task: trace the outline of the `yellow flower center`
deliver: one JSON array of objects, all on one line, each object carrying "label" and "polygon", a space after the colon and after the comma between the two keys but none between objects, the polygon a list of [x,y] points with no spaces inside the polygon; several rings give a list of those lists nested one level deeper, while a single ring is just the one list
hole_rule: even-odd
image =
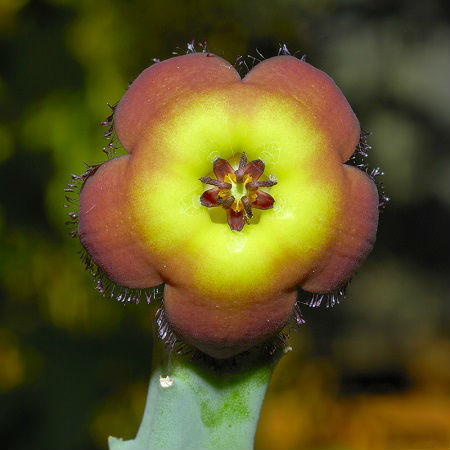
[{"label": "yellow flower center", "polygon": [[230,173],[224,176],[224,181],[232,185],[231,189],[221,189],[219,192],[219,196],[223,201],[231,197],[234,197],[234,201],[231,207],[235,212],[239,212],[246,208],[245,207],[242,201],[242,197],[246,196],[250,202],[256,201],[257,195],[256,191],[252,191],[246,188],[247,184],[252,181],[252,177],[248,174],[244,175],[242,182],[237,181],[235,173]]}]

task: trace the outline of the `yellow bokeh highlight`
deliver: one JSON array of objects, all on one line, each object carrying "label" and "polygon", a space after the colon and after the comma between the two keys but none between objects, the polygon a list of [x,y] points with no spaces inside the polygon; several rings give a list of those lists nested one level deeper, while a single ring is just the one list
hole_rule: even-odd
[{"label": "yellow bokeh highlight", "polygon": [[0,329],[0,365],[2,369],[0,372],[0,392],[4,392],[12,390],[22,384],[25,380],[25,362],[16,337],[12,333],[5,329]]}]

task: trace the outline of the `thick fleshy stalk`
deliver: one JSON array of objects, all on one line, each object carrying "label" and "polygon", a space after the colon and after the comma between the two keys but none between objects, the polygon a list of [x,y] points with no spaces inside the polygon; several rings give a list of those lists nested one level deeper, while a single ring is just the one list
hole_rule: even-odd
[{"label": "thick fleshy stalk", "polygon": [[108,437],[109,450],[210,450],[231,449],[252,450],[261,407],[270,378],[281,352],[269,356],[258,351],[254,351],[238,356],[234,364],[189,357],[167,352],[155,338],[154,365],[151,376],[143,418],[135,439],[125,441],[114,437]]}]

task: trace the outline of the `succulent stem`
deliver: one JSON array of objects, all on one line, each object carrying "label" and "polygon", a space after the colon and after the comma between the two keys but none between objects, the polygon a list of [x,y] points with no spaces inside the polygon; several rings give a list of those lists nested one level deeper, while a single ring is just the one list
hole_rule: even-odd
[{"label": "succulent stem", "polygon": [[258,351],[235,357],[233,363],[214,360],[170,353],[155,338],[154,361],[143,418],[135,439],[125,441],[114,437],[109,437],[109,450],[210,450],[229,449],[252,450],[261,407],[272,372],[279,358],[279,354],[268,357],[266,352]]}]

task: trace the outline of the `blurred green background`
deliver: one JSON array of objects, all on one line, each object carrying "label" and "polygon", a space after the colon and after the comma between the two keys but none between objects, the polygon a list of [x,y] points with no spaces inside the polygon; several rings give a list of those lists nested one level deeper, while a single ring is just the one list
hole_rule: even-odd
[{"label": "blurred green background", "polygon": [[447,450],[450,432],[449,388],[448,209],[449,162],[448,153],[449,85],[448,2],[333,0],[220,1],[0,0],[0,395],[0,447],[7,449],[105,449],[107,435],[134,437],[143,410],[151,357],[151,318],[147,304],[127,306],[101,298],[77,256],[78,245],[67,236],[63,189],[71,174],[84,171],[84,163],[101,161],[104,142],[99,122],[109,114],[106,102],[115,103],[124,93],[128,83],[156,58],[164,59],[193,39],[207,40],[210,50],[232,61],[239,55],[254,54],[275,55],[279,42],[306,55],[309,62],[330,74],[342,89],[366,130],[373,131],[371,163],[383,167],[386,190],[392,200],[381,219],[376,248],[349,288],[349,299],[335,309],[303,310],[307,323],[292,338],[293,351],[285,357],[275,373],[265,404],[256,441],[256,449]]}]

